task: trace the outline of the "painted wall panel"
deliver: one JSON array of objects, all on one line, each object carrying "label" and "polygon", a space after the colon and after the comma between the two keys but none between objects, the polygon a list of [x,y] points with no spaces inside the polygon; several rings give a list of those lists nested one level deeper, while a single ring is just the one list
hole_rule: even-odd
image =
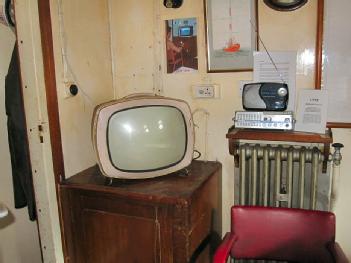
[{"label": "painted wall panel", "polygon": [[335,1],[325,0],[324,48],[324,63],[323,86],[324,89],[328,90],[328,103],[329,107],[327,120],[331,122],[342,122],[351,123],[351,103],[350,105],[351,93],[350,87],[351,81],[351,52],[350,48],[351,40],[351,34],[349,34],[349,26],[351,19],[349,12],[351,6],[351,2],[347,0],[338,1],[338,5],[335,4]]},{"label": "painted wall panel", "polygon": [[135,0],[129,1],[111,1],[111,33],[113,37],[112,48],[115,55],[114,61],[115,65],[116,84],[118,97],[122,97],[128,94],[138,92],[153,92],[154,86],[154,70],[156,61],[154,55],[157,48],[154,37],[157,33],[157,27],[154,22],[155,8],[153,0],[140,1]]},{"label": "painted wall panel", "polygon": [[[94,107],[100,103],[113,99],[114,93],[112,79],[112,70],[110,40],[110,26],[108,1],[94,0],[89,1],[78,0],[74,1],[52,1],[51,9],[53,28],[53,36],[55,52],[55,63],[59,109],[61,124],[61,130],[65,163],[65,173],[70,176],[81,170],[94,164],[95,162],[95,156],[92,149],[90,127]],[[71,83],[77,84],[79,90],[78,95],[74,97],[67,97],[67,89]]]},{"label": "painted wall panel", "polygon": [[[19,53],[21,69],[21,75],[23,84],[26,88],[23,89],[24,103],[26,114],[27,130],[33,175],[33,182],[35,193],[38,216],[38,222],[42,252],[44,262],[63,262],[58,209],[55,182],[52,159],[50,135],[48,127],[48,117],[44,77],[44,73],[40,30],[39,26],[38,3],[36,0],[30,0],[28,1],[16,1],[15,5],[16,13],[17,34],[19,41]],[[42,142],[39,138],[39,124],[42,125]]]}]

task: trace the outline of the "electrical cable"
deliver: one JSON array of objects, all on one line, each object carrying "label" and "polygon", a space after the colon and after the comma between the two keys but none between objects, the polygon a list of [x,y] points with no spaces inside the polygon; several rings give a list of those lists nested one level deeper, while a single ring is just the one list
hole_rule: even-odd
[{"label": "electrical cable", "polygon": [[279,70],[270,53],[266,47],[263,41],[260,36],[257,28],[256,25],[253,24],[252,20],[250,20],[251,25],[256,33],[257,36],[259,41],[262,45],[265,51],[274,67],[280,78],[283,83],[286,84],[286,83]]},{"label": "electrical cable", "polygon": [[[207,161],[208,159],[208,119],[210,114],[206,109],[202,108],[196,108],[192,113],[193,118],[194,120],[194,116],[199,112],[201,112],[205,114],[205,131],[204,148],[204,161]],[[198,125],[194,124],[195,127],[199,127]]]},{"label": "electrical cable", "polygon": [[114,99],[117,99],[119,96],[117,90],[117,84],[115,72],[116,67],[115,62],[115,53],[113,47],[113,42],[114,38],[112,34],[113,31],[111,30],[112,26],[111,20],[113,16],[112,13],[112,7],[111,0],[107,0],[108,4],[108,14],[109,12],[108,20],[109,38],[110,46],[111,64],[112,83],[113,90],[114,92]]},{"label": "electrical cable", "polygon": [[74,83],[78,86],[80,91],[91,105],[95,107],[96,104],[89,94],[82,87],[79,82],[78,78],[72,68],[67,56],[67,39],[64,28],[65,28],[62,6],[62,0],[58,0],[58,7],[59,29],[59,33],[61,44],[61,50],[63,66],[63,79],[65,84],[69,83],[67,75],[68,71],[72,77]]},{"label": "electrical cable", "polygon": [[196,160],[200,158],[201,156],[201,152],[197,150],[194,149],[194,153],[197,153],[199,155],[195,157],[193,157],[193,160]]}]

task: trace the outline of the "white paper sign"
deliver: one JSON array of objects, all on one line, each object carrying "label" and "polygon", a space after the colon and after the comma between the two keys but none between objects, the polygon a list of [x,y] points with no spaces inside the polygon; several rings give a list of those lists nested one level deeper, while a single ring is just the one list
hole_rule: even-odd
[{"label": "white paper sign", "polygon": [[291,111],[295,111],[296,70],[296,52],[270,52],[270,56],[265,52],[254,52],[254,82],[272,82],[285,83],[288,85],[289,95],[288,107],[287,110]]},{"label": "white paper sign", "polygon": [[299,93],[298,108],[296,118],[295,131],[313,132],[318,133],[325,134],[326,125],[327,119],[327,112],[328,98],[326,90],[321,90],[308,89],[304,90],[300,90]]}]

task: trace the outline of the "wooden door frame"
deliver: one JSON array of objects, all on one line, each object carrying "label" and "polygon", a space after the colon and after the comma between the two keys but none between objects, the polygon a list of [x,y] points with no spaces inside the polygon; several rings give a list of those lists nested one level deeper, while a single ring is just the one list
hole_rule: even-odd
[{"label": "wooden door frame", "polygon": [[56,184],[59,184],[65,178],[62,146],[59,111],[58,104],[56,84],[55,68],[53,44],[52,28],[50,10],[50,0],[38,0],[39,21],[40,25],[43,60],[45,85],[47,104],[51,142],[54,172]]},{"label": "wooden door frame", "polygon": [[67,253],[65,232],[64,229],[61,201],[59,187],[60,183],[65,179],[64,160],[63,156],[62,143],[58,102],[57,94],[56,77],[52,29],[50,4],[50,0],[38,0],[39,25],[40,29],[44,72],[44,76],[46,96],[50,138],[52,156],[52,160],[57,201],[61,235],[61,240],[64,258],[65,262],[67,262],[68,255]]}]

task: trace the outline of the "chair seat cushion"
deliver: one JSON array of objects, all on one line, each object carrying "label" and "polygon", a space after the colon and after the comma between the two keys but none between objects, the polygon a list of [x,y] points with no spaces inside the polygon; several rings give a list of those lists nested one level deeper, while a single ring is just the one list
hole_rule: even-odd
[{"label": "chair seat cushion", "polygon": [[294,262],[317,262],[321,263],[328,262],[334,262],[331,254],[328,250],[328,245],[334,242],[335,236],[335,217],[332,213],[326,212],[297,209],[250,207],[232,207],[232,231],[236,237],[236,241],[231,251],[232,256],[236,258],[247,259],[259,259],[286,260]]}]

